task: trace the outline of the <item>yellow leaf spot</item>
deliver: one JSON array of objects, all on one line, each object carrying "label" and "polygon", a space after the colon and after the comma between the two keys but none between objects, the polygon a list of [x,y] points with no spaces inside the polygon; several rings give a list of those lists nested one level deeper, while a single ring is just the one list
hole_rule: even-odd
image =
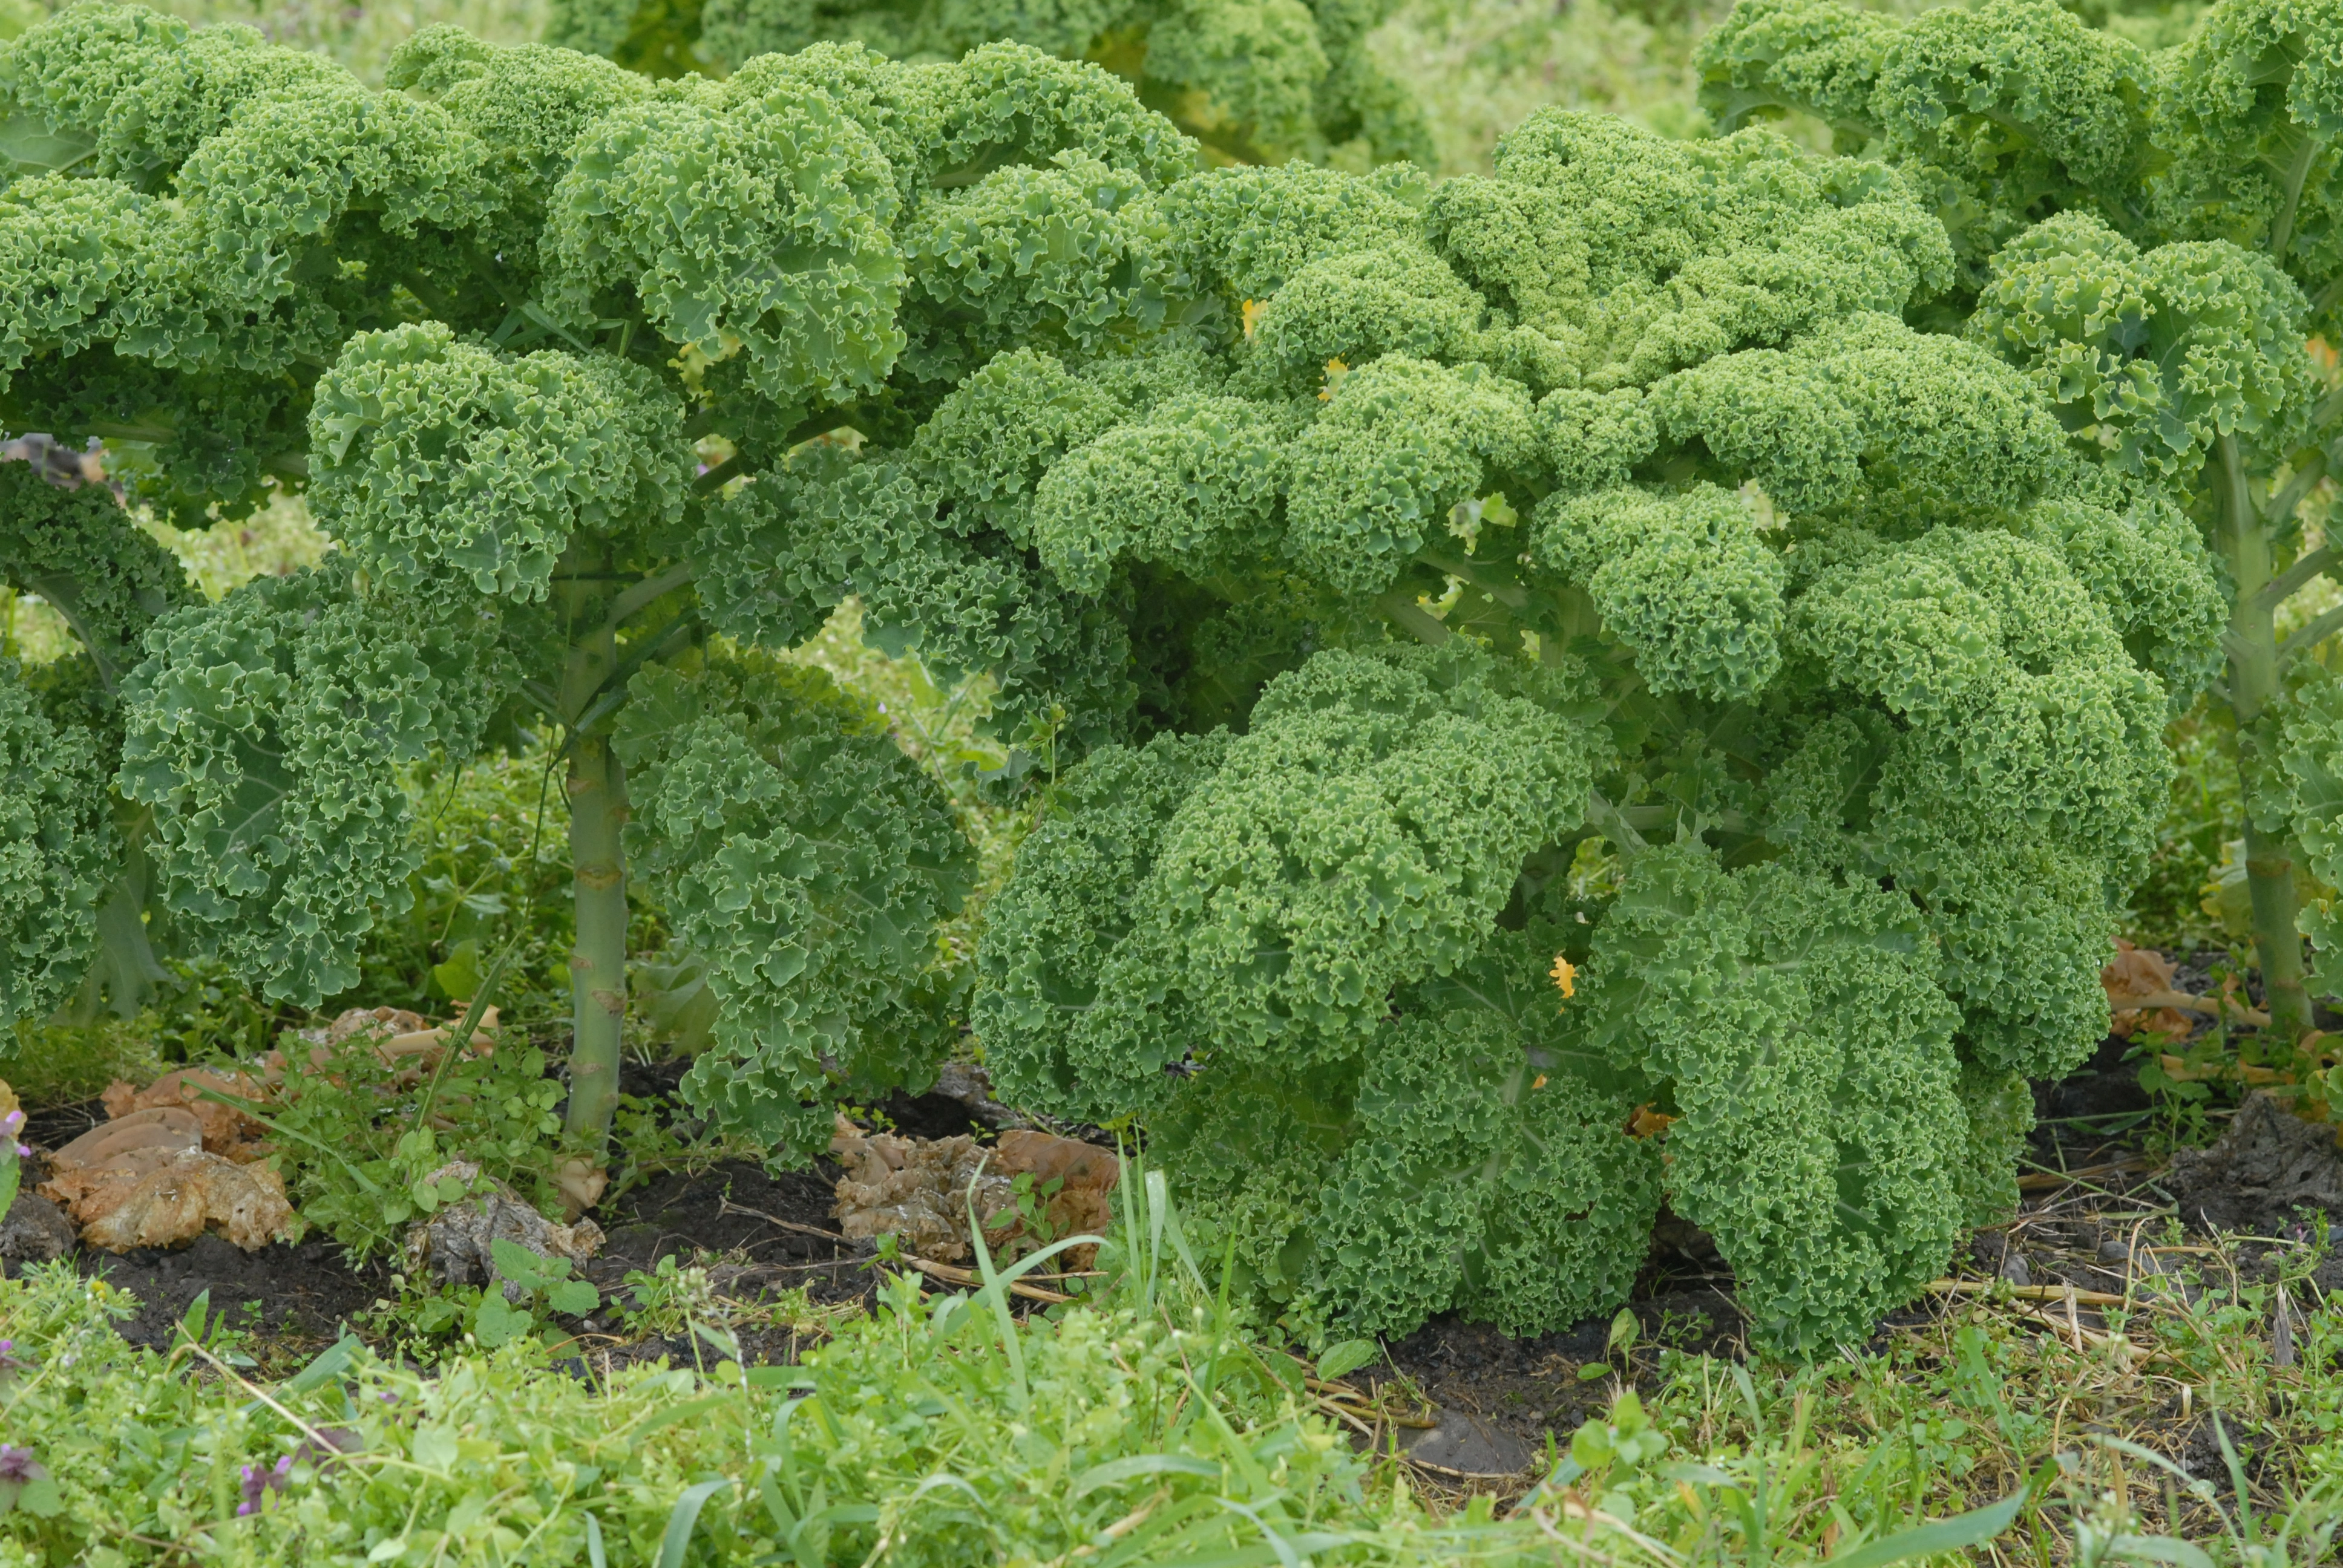
[{"label": "yellow leaf spot", "polygon": [[1248,341],[1254,339],[1258,320],[1266,309],[1268,301],[1248,299],[1242,303],[1242,308],[1243,338]]},{"label": "yellow leaf spot", "polygon": [[1321,401],[1330,400],[1335,388],[1350,369],[1346,362],[1338,357],[1327,361],[1324,369],[1326,384],[1318,396]]},{"label": "yellow leaf spot", "polygon": [[1539,1074],[1534,1078],[1531,1086],[1534,1091],[1544,1088],[1548,1081],[1546,1075]]},{"label": "yellow leaf spot", "polygon": [[1574,998],[1575,968],[1561,954],[1557,955],[1550,973],[1564,999]]},{"label": "yellow leaf spot", "polygon": [[1656,1112],[1650,1103],[1637,1107],[1630,1120],[1629,1131],[1636,1139],[1648,1139],[1664,1131],[1675,1118],[1668,1115]]}]

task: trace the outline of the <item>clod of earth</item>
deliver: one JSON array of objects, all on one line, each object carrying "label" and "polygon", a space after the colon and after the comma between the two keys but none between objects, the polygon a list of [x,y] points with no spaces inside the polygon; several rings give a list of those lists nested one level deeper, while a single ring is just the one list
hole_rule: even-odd
[{"label": "clod of earth", "polygon": [[[997,1261],[1011,1262],[1067,1235],[1103,1233],[1111,1217],[1111,1196],[1120,1171],[1111,1154],[1085,1142],[1027,1130],[1011,1130],[989,1148],[966,1136],[930,1141],[863,1132],[840,1117],[830,1150],[846,1171],[837,1185],[836,1212],[842,1234],[860,1241],[890,1234],[903,1251],[932,1261],[960,1263],[974,1255],[968,1222],[971,1196],[987,1246]],[[1096,1259],[1094,1245],[1070,1248],[1061,1258],[1067,1270],[1087,1270]]]},{"label": "clod of earth", "polygon": [[[486,1284],[498,1278],[491,1250],[496,1240],[507,1241],[541,1257],[560,1258],[580,1267],[602,1246],[604,1233],[592,1221],[581,1219],[568,1226],[552,1223],[501,1181],[482,1177],[478,1164],[458,1160],[431,1173],[425,1181],[436,1183],[452,1179],[478,1189],[474,1196],[443,1209],[409,1229],[406,1259],[410,1273],[427,1274],[450,1284]],[[503,1292],[516,1305],[526,1299],[527,1292],[507,1280]]]},{"label": "clod of earth", "polygon": [[2247,1095],[2218,1141],[2206,1149],[2177,1151],[2164,1183],[2177,1199],[2181,1220],[2196,1228],[2273,1234],[2299,1222],[2298,1209],[2315,1209],[2343,1221],[2343,1149],[2338,1149],[2338,1129],[2330,1123],[2305,1121],[2268,1091]]},{"label": "clod of earth", "polygon": [[204,1148],[203,1123],[195,1112],[182,1106],[159,1106],[131,1111],[73,1141],[50,1157],[51,1177],[38,1191],[64,1207],[87,1245],[119,1252],[140,1247],[175,1245],[215,1228],[238,1247],[254,1251],[274,1239],[295,1240],[299,1225],[277,1172],[263,1164],[242,1164]]},{"label": "clod of earth", "polygon": [[15,1263],[52,1261],[65,1255],[74,1246],[75,1235],[72,1223],[55,1203],[35,1192],[20,1191],[0,1220],[0,1260]]}]

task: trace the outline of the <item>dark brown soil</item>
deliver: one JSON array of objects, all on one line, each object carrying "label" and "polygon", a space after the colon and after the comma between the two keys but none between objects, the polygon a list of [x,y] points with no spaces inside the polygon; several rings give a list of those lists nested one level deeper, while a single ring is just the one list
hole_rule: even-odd
[{"label": "dark brown soil", "polygon": [[136,1316],[118,1325],[126,1340],[156,1349],[167,1345],[196,1297],[208,1292],[211,1311],[226,1313],[230,1326],[266,1335],[290,1350],[330,1342],[343,1323],[390,1293],[387,1267],[380,1262],[360,1270],[349,1267],[332,1241],[317,1236],[292,1246],[277,1242],[249,1255],[218,1236],[207,1233],[181,1249],[144,1249],[118,1256],[83,1249],[73,1255],[76,1268],[129,1292],[140,1304]]},{"label": "dark brown soil", "polygon": [[2175,1196],[2183,1220],[2197,1228],[2273,1235],[2301,1227],[2311,1212],[2324,1213],[2330,1221],[2343,1221],[2343,1151],[2338,1151],[2335,1127],[2301,1121],[2267,1092],[2247,1095],[2219,1140],[2211,1148],[2178,1151],[2166,1184]]},{"label": "dark brown soil", "polygon": [[[873,1289],[870,1250],[833,1239],[832,1192],[839,1171],[823,1160],[809,1170],[770,1176],[753,1162],[729,1162],[698,1175],[668,1174],[622,1196],[596,1215],[608,1241],[586,1274],[608,1295],[631,1271],[651,1271],[664,1256],[710,1261],[711,1283],[726,1297],[746,1302],[802,1287],[816,1304],[861,1298]],[[208,1291],[211,1309],[289,1351],[323,1343],[393,1292],[387,1260],[355,1267],[324,1237],[245,1252],[209,1234],[181,1249],[144,1249],[122,1255],[76,1249],[69,1261],[85,1275],[101,1276],[136,1297],[141,1310],[121,1326],[126,1338],[138,1344],[163,1345],[196,1296]],[[894,1126],[930,1138],[971,1131],[967,1107],[944,1096],[897,1097],[879,1109]],[[103,1108],[94,1101],[28,1117],[27,1139],[40,1149],[55,1148],[106,1119]],[[699,1352],[683,1339],[623,1345],[580,1324],[579,1331],[622,1362],[665,1354],[687,1361]],[[794,1359],[785,1330],[772,1345],[756,1339],[743,1346],[753,1357]],[[671,1082],[637,1081],[630,1071],[628,1091],[649,1095],[672,1087]]]}]

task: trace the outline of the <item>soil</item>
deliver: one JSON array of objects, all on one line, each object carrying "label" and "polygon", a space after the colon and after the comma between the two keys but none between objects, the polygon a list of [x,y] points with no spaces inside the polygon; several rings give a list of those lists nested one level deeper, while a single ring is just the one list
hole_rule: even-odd
[{"label": "soil", "polygon": [[[584,1272],[608,1294],[632,1271],[652,1271],[662,1257],[711,1254],[710,1282],[722,1295],[747,1302],[799,1288],[818,1305],[866,1297],[874,1288],[870,1249],[838,1239],[831,1208],[838,1169],[825,1159],[809,1169],[772,1177],[753,1162],[727,1162],[699,1173],[659,1176],[597,1212],[608,1241]],[[195,1297],[208,1291],[212,1309],[228,1312],[232,1323],[264,1335],[276,1349],[299,1353],[331,1342],[347,1323],[393,1293],[388,1260],[353,1266],[330,1240],[320,1237],[245,1253],[217,1236],[207,1235],[180,1249],[142,1249],[120,1255],[76,1248],[70,1261],[85,1275],[100,1276],[136,1297],[141,1308],[120,1330],[131,1343],[166,1345]],[[945,1096],[895,1097],[875,1110],[899,1129],[930,1138],[972,1131],[968,1107]],[[25,1136],[38,1149],[55,1148],[106,1118],[96,1101],[31,1115]],[[580,1322],[581,1337],[621,1363],[664,1354],[688,1362],[698,1349],[681,1339],[623,1343]],[[626,1091],[647,1098],[672,1091],[675,1071],[628,1070]],[[751,1340],[742,1347],[755,1359],[793,1359],[795,1345]],[[22,1264],[0,1260],[0,1269],[13,1274]]]}]

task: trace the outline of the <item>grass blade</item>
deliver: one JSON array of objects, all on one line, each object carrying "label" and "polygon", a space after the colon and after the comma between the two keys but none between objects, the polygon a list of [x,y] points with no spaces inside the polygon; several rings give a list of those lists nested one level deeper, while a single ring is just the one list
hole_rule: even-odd
[{"label": "grass blade", "polygon": [[674,1505],[663,1535],[656,1568],[682,1568],[689,1544],[701,1510],[709,1496],[733,1483],[729,1480],[720,1478],[698,1483],[685,1490]]},{"label": "grass blade", "polygon": [[1907,1530],[1828,1559],[1827,1568],[1878,1568],[1922,1557],[1948,1553],[1983,1544],[2002,1533],[2015,1522],[2028,1495],[2022,1491],[1996,1503]]}]

